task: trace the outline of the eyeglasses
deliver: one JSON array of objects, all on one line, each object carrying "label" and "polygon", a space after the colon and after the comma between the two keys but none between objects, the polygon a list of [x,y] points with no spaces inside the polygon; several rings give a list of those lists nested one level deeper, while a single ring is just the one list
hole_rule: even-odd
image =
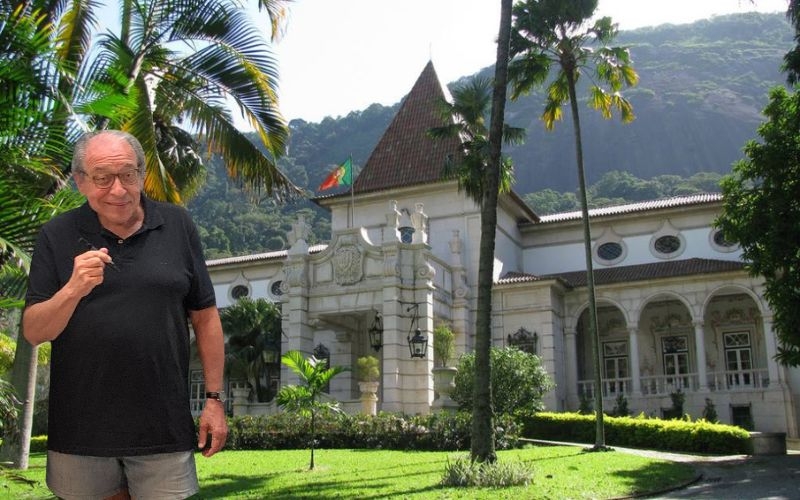
[{"label": "eyeglasses", "polygon": [[139,169],[134,169],[115,174],[102,174],[89,176],[86,172],[80,172],[85,176],[90,178],[97,188],[104,189],[108,188],[112,186],[116,177],[124,185],[131,185],[136,184],[139,180]]}]

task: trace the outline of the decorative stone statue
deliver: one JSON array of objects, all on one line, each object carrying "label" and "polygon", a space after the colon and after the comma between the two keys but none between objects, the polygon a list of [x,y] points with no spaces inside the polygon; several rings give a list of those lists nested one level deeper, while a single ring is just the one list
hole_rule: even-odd
[{"label": "decorative stone statue", "polygon": [[423,211],[423,203],[416,203],[416,211],[411,216],[411,221],[414,228],[413,243],[427,243],[427,228],[428,216]]}]

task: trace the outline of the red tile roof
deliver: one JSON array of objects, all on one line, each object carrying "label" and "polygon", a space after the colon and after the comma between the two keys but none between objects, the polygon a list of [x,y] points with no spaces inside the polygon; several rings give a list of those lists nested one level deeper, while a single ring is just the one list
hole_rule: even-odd
[{"label": "red tile roof", "polygon": [[[693,258],[684,260],[670,261],[636,265],[594,269],[595,284],[600,285],[668,278],[673,277],[739,271],[745,269],[745,264],[738,261]],[[508,284],[532,282],[553,279],[561,280],[568,286],[573,288],[586,286],[586,270],[576,271],[537,276],[532,274],[516,272],[509,272],[498,280],[496,284]]]},{"label": "red tile roof", "polygon": [[353,188],[355,193],[390,189],[405,186],[430,183],[442,180],[442,172],[448,155],[458,154],[460,150],[460,140],[456,137],[443,140],[434,140],[427,135],[427,131],[431,128],[442,125],[442,119],[437,110],[439,101],[445,99],[445,94],[432,62],[428,62],[411,90],[402,103],[400,108],[356,179]]}]

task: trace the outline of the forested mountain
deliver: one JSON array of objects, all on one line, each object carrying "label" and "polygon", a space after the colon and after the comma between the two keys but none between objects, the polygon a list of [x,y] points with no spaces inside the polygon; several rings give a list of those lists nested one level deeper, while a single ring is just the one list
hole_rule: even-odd
[{"label": "forested mountain", "polygon": [[[581,115],[587,180],[593,187],[595,203],[683,193],[712,186],[720,174],[729,173],[732,163],[741,158],[745,142],[754,138],[768,99],[768,88],[785,83],[780,68],[783,56],[792,45],[792,30],[784,15],[751,13],[718,17],[685,25],[665,25],[622,32],[614,44],[629,46],[641,83],[625,93],[635,108],[636,120],[624,126],[618,119],[604,120],[583,102]],[[209,258],[279,249],[298,209],[304,209],[315,232],[315,242],[329,238],[327,215],[307,200],[285,207],[271,201],[255,206],[237,187],[227,185],[225,175],[216,175],[220,166],[211,163],[207,185],[189,205],[198,222]],[[507,122],[528,129],[526,144],[505,150],[514,159],[517,182],[513,188],[522,195],[547,191],[526,197],[539,213],[570,208],[570,196],[577,188],[573,137],[569,115],[549,133],[539,119],[544,104],[541,91],[507,104]],[[351,156],[356,170],[363,165],[400,105],[374,105],[343,117],[325,119],[315,124],[296,119],[290,123],[291,135],[288,155],[279,164],[294,182],[308,190],[310,196],[335,164]],[[480,72],[492,75],[493,69],[487,68]]]}]

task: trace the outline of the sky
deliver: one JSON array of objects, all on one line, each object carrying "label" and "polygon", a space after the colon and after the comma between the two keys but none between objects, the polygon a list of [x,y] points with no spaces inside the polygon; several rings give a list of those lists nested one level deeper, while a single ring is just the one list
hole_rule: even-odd
[{"label": "sky", "polygon": [[[289,4],[289,14],[284,34],[274,47],[280,72],[280,108],[287,121],[298,118],[317,123],[327,116],[335,118],[365,108],[374,103],[393,105],[408,93],[427,62],[432,61],[442,84],[447,84],[493,64],[496,53],[495,41],[499,25],[500,0],[293,0]],[[757,10],[763,12],[786,12],[787,0],[599,0],[597,16],[609,16],[624,30],[667,23],[680,24],[724,14]]]}]

